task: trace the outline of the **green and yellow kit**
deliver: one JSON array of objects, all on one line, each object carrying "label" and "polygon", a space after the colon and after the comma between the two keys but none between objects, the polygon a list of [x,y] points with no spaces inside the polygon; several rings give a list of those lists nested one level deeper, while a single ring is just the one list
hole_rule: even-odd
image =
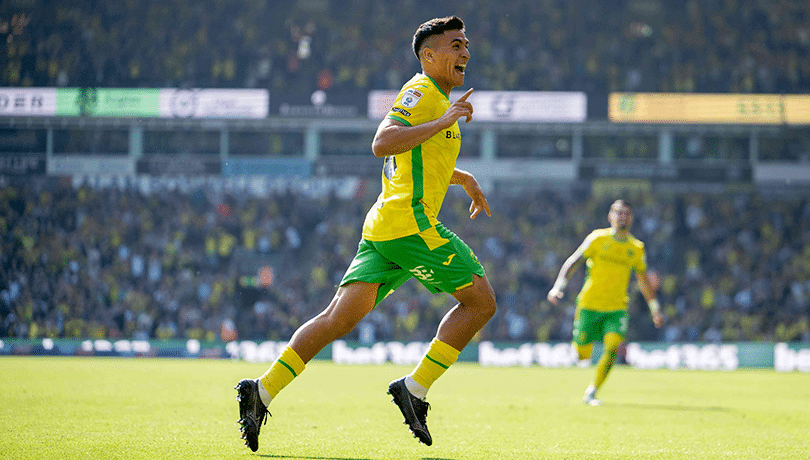
[{"label": "green and yellow kit", "polygon": [[[471,249],[459,238],[440,224],[438,216],[453,174],[461,143],[461,135],[457,121],[450,127],[437,133],[428,140],[408,151],[385,157],[382,173],[382,190],[376,202],[366,215],[358,252],[344,276],[341,286],[353,281],[363,281],[382,284],[377,296],[377,303],[410,278],[415,277],[432,292],[453,292],[472,284],[472,273],[483,277],[484,271]],[[440,118],[451,105],[449,98],[429,76],[419,73],[403,86],[387,116],[407,126],[414,126]]]},{"label": "green and yellow kit", "polygon": [[582,242],[585,247],[583,255],[586,259],[587,276],[582,289],[577,298],[577,308],[574,326],[574,341],[582,345],[601,339],[606,332],[614,332],[624,337],[628,327],[627,308],[628,297],[627,290],[632,271],[645,272],[647,268],[644,243],[629,234],[624,240],[617,239],[610,228],[596,229]]}]

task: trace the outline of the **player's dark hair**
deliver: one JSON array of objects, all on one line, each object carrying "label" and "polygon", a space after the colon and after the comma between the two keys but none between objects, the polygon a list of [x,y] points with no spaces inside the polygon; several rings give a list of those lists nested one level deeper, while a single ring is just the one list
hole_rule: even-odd
[{"label": "player's dark hair", "polygon": [[464,30],[464,24],[462,20],[455,16],[450,16],[441,18],[435,18],[428,21],[419,26],[413,37],[413,52],[419,60],[419,53],[425,40],[434,35],[439,35],[447,31],[454,30]]}]

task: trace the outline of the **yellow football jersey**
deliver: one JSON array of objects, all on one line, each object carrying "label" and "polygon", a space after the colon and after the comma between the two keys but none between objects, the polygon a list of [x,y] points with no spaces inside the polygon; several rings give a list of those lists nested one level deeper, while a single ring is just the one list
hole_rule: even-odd
[{"label": "yellow football jersey", "polygon": [[[447,192],[461,145],[461,134],[457,122],[450,127],[438,133],[420,145],[408,151],[385,157],[382,174],[382,192],[367,214],[363,229],[363,238],[372,241],[386,241],[422,232],[436,225],[438,215]],[[441,117],[450,106],[450,99],[431,78],[419,72],[403,86],[387,117],[397,120],[408,126],[415,126]]]},{"label": "yellow football jersey", "polygon": [[[386,241],[419,233],[436,225],[438,215],[450,183],[460,149],[461,139],[458,122],[438,133],[420,145],[408,151],[385,157],[382,174],[382,192],[366,216],[363,228],[363,238],[372,241]],[[439,118],[451,105],[448,97],[429,76],[419,73],[406,83],[401,90],[387,117],[397,120],[408,126],[415,126]]]},{"label": "yellow football jersey", "polygon": [[646,271],[647,267],[644,243],[629,234],[625,240],[619,240],[614,237],[610,228],[593,230],[583,243],[586,247],[583,254],[586,259],[587,275],[582,289],[577,299],[577,307],[597,311],[614,311],[626,309],[628,300],[627,290],[632,270],[639,272]]}]

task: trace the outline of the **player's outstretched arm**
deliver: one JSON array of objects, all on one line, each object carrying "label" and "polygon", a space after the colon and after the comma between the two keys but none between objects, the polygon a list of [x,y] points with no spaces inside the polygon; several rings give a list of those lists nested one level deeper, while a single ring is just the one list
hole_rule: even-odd
[{"label": "player's outstretched arm", "polygon": [[641,272],[636,272],[636,276],[639,288],[648,305],[655,326],[659,328],[663,325],[664,321],[661,311],[660,304],[655,295],[655,288],[650,284],[646,269]]},{"label": "player's outstretched arm", "polygon": [[423,143],[435,135],[451,126],[461,117],[465,117],[468,123],[472,118],[473,109],[471,103],[466,101],[474,89],[470,88],[464,95],[452,104],[442,116],[434,120],[414,126],[408,126],[396,120],[386,118],[379,125],[372,144],[372,150],[375,156],[379,158],[386,156],[399,154],[410,150]]},{"label": "player's outstretched arm", "polygon": [[473,175],[466,171],[456,168],[453,173],[450,183],[462,186],[465,191],[472,200],[469,210],[471,214],[469,218],[474,219],[483,210],[488,216],[492,216],[490,210],[487,200],[483,191],[479,184]]},{"label": "player's outstretched arm", "polygon": [[556,280],[553,286],[547,295],[547,300],[554,305],[558,305],[560,300],[564,297],[564,292],[569,278],[584,261],[584,252],[591,242],[587,238],[567,260],[563,264]]}]

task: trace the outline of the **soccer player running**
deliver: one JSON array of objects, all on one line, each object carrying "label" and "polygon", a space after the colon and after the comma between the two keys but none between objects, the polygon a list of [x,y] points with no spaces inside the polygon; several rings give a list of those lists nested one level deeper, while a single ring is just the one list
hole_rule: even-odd
[{"label": "soccer player running", "polygon": [[616,200],[611,206],[608,215],[610,227],[593,231],[564,263],[555,282],[547,297],[555,306],[563,296],[567,281],[584,260],[587,266],[587,276],[577,300],[573,331],[573,345],[580,360],[590,359],[594,341],[603,340],[604,351],[597,365],[595,378],[585,391],[583,402],[590,405],[602,404],[595,396],[614,364],[619,347],[625,338],[628,326],[627,293],[631,271],[635,271],[639,288],[648,304],[655,326],[660,328],[663,323],[663,318],[660,312],[660,305],[655,296],[655,291],[648,281],[644,243],[629,233],[633,220],[633,213],[630,205],[625,200]]},{"label": "soccer player running", "polygon": [[257,379],[242,379],[237,385],[242,436],[250,450],[257,451],[261,423],[266,423],[267,407],[280,391],[304,370],[306,364],[324,347],[352,330],[379,302],[413,276],[432,293],[447,292],[459,302],[442,319],[425,355],[411,373],[390,383],[388,391],[415,437],[424,444],[431,445],[432,439],[426,424],[427,409],[426,394],[431,386],[457,359],[460,352],[496,312],[495,295],[481,265],[468,245],[438,221],[437,216],[450,184],[461,185],[471,199],[470,218],[474,219],[483,210],[490,216],[489,205],[476,179],[470,174],[455,167],[460,148],[459,118],[472,119],[473,107],[467,100],[473,89],[451,104],[449,98],[451,89],[463,85],[467,63],[470,57],[462,19],[453,16],[433,19],[419,26],[413,37],[413,49],[423,69],[404,85],[388,115],[380,124],[373,140],[372,149],[376,157],[385,158],[382,173],[382,192],[366,216],[357,253],[347,270],[330,304],[319,314],[298,328],[281,354],[264,375]]}]

